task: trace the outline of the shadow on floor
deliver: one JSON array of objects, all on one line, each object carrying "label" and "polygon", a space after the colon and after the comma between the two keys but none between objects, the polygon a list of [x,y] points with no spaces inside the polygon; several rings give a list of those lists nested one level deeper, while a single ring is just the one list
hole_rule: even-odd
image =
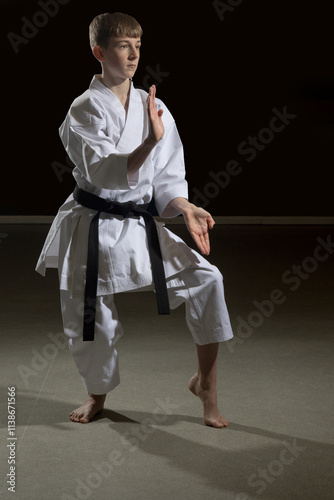
[{"label": "shadow on floor", "polygon": [[[334,447],[328,444],[233,422],[225,429],[213,429],[208,439],[208,428],[204,427],[201,418],[175,414],[162,401],[155,411],[149,412],[136,410],[116,411],[105,408],[87,427],[87,432],[91,432],[104,421],[108,421],[111,434],[116,433],[120,436],[116,443],[121,446],[123,458],[130,463],[132,455],[139,451],[141,463],[136,466],[146,468],[144,456],[152,457],[162,470],[166,466],[175,468],[188,476],[198,476],[212,488],[234,492],[240,499],[248,498],[248,495],[259,495],[267,491],[269,498],[286,499],[333,499],[331,486],[333,479]],[[31,394],[22,392],[17,395],[20,402],[20,426],[50,426],[58,428],[61,437],[66,430],[66,440],[73,427],[83,424],[73,424],[67,420],[66,416],[72,408],[45,395]],[[73,445],[78,438],[78,434],[73,432]],[[187,427],[182,436],[182,426],[184,422]],[[104,425],[104,435],[98,439],[107,439]],[[235,439],[230,436],[235,433]],[[200,426],[204,429],[201,434]]]}]

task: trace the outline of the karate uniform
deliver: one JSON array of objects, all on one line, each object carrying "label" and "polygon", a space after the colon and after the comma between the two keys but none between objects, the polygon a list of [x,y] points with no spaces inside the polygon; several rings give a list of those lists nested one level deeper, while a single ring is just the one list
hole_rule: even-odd
[{"label": "karate uniform", "polygon": [[[142,217],[130,218],[104,213],[99,214],[99,252],[96,315],[95,322],[95,341],[82,342],[83,300],[87,262],[87,246],[90,223],[96,212],[77,203],[71,194],[60,209],[52,224],[35,270],[44,275],[47,267],[58,267],[64,330],[69,339],[69,347],[88,391],[100,395],[111,390],[119,383],[118,362],[115,344],[123,332],[113,300],[113,294],[129,291],[154,289],[145,225]],[[74,100],[60,130],[60,137],[70,158],[75,165],[73,172],[78,187],[102,198],[122,203],[131,201],[139,205],[149,203],[153,196],[160,216],[170,218],[180,214],[175,210],[166,207],[172,199],[179,197],[188,198],[188,192],[184,164],[183,149],[173,117],[161,100],[156,99],[157,110],[163,109],[164,136],[150,154],[137,173],[131,176],[127,174],[128,155],[142,144],[149,131],[149,120],[147,110],[147,93],[131,85],[129,104],[127,113],[117,97],[95,75],[88,90]],[[224,297],[223,281],[220,272],[161,223],[156,222],[171,309],[185,301],[187,323],[195,342],[201,345],[230,339],[233,335]]]}]

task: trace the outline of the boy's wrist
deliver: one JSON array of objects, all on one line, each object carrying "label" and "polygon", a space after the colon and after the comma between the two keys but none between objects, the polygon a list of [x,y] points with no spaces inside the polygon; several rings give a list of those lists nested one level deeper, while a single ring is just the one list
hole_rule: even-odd
[{"label": "boy's wrist", "polygon": [[182,214],[191,207],[191,203],[185,198],[181,197],[180,197],[173,199],[170,203],[170,204],[174,209],[178,210]]},{"label": "boy's wrist", "polygon": [[151,137],[149,136],[144,140],[144,144],[152,149],[157,145],[159,141],[157,141]]}]

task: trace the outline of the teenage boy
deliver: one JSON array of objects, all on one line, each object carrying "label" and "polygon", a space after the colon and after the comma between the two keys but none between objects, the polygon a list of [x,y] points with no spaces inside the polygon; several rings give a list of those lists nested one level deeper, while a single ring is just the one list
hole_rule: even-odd
[{"label": "teenage boy", "polygon": [[[133,86],[132,79],[138,66],[142,33],[141,27],[133,17],[119,13],[98,15],[90,24],[90,44],[95,57],[101,64],[103,73],[94,76],[89,89],[74,101],[60,129],[60,135],[66,151],[75,165],[73,172],[77,186],[56,215],[36,268],[44,276],[46,267],[58,267],[64,330],[69,339],[69,348],[88,392],[88,399],[70,414],[70,420],[87,424],[103,407],[107,394],[119,384],[118,357],[115,345],[123,332],[112,295],[126,291],[155,290],[160,314],[165,314],[185,302],[186,320],[197,349],[198,369],[189,381],[189,389],[202,400],[205,424],[218,428],[229,425],[217,407],[216,372],[218,345],[233,336],[225,301],[222,274],[202,256],[210,252],[208,231],[215,223],[209,212],[189,202],[184,167],[183,149],[173,117],[164,104],[156,98],[156,89],[153,84],[148,93]],[[183,214],[186,225],[202,255],[192,249],[160,223],[156,223],[146,210],[153,195],[159,215],[168,219]],[[129,309],[133,295],[129,294]]]}]

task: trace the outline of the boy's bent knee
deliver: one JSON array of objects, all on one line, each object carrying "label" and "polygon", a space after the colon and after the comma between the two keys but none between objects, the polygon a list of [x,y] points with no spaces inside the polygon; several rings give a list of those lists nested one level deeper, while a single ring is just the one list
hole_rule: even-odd
[{"label": "boy's bent knee", "polygon": [[223,287],[223,276],[219,269],[216,266],[212,265],[209,269],[205,270],[204,278],[203,283],[207,286],[218,287]]}]

